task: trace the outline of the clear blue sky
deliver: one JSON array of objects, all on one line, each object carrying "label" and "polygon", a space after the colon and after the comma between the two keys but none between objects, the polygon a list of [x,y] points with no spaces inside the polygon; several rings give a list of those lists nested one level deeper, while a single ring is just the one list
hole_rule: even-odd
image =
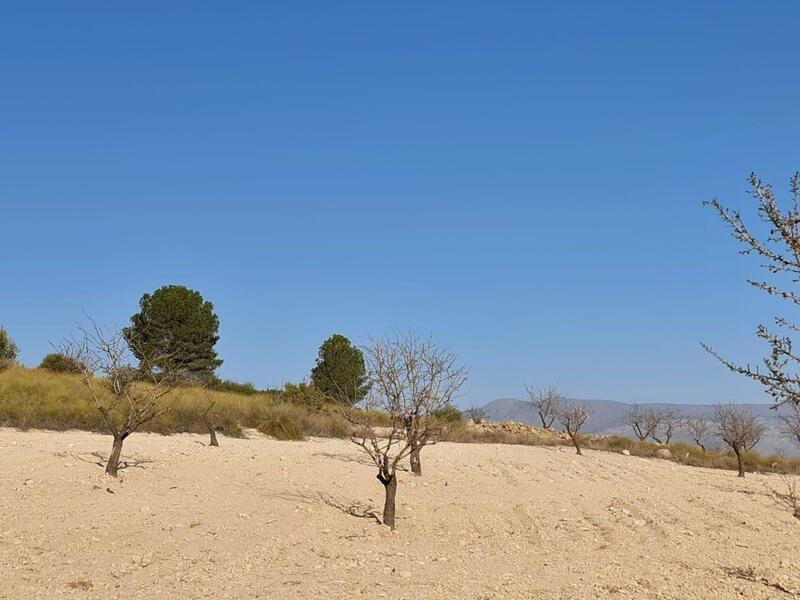
[{"label": "clear blue sky", "polygon": [[471,372],[462,405],[521,394],[523,383],[557,383],[573,397],[682,402],[765,399],[758,388],[730,374],[699,349],[701,339],[733,358],[758,359],[764,350],[752,335],[757,323],[786,308],[745,286],[744,279],[757,273],[757,261],[736,255],[736,245],[702,201],[717,196],[730,205],[747,207],[745,177],[754,169],[784,192],[789,175],[800,166],[797,3],[487,2],[284,2],[2,3],[0,16],[0,321],[22,348],[22,361],[34,366],[85,312],[108,325],[125,325],[142,294],[169,282],[191,286],[214,303],[221,320],[221,376],[271,386],[306,377],[322,340],[337,331],[355,340],[399,327],[430,331],[457,352]]}]

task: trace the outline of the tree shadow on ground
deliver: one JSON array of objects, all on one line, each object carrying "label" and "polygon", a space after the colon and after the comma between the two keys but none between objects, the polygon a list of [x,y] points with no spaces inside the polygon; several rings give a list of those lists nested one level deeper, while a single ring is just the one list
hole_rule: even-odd
[{"label": "tree shadow on ground", "polygon": [[276,492],[267,494],[272,497],[294,502],[299,502],[318,506],[325,505],[336,509],[347,515],[358,518],[373,519],[379,524],[383,523],[376,508],[367,504],[354,500],[340,500],[329,494],[323,492],[311,493],[306,494],[297,492]]},{"label": "tree shadow on ground", "polygon": [[[70,455],[83,462],[93,464],[103,468],[105,468],[109,457],[98,451],[94,452],[87,452],[74,454]],[[118,467],[119,471],[127,469],[137,468],[146,469],[146,465],[155,461],[151,460],[135,458],[131,460],[121,460]]]}]

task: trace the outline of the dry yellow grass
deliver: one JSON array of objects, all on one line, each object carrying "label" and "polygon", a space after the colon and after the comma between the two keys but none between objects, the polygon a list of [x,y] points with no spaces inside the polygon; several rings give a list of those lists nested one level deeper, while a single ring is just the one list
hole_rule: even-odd
[{"label": "dry yellow grass", "polygon": [[[195,387],[181,387],[174,390],[165,402],[170,410],[144,426],[141,430],[165,434],[188,432],[205,432],[205,426],[200,416],[212,396],[215,402],[212,419],[224,433],[233,437],[241,436],[243,427],[258,428],[266,434],[282,437],[287,429],[298,431],[305,435],[340,437],[348,433],[343,420],[327,409],[313,410],[283,401],[278,395],[270,393],[248,394],[211,391]],[[74,429],[104,432],[105,427],[100,414],[92,403],[80,375],[60,374],[41,369],[28,369],[18,365],[0,372],[0,425],[24,429],[36,428],[60,431]]]}]

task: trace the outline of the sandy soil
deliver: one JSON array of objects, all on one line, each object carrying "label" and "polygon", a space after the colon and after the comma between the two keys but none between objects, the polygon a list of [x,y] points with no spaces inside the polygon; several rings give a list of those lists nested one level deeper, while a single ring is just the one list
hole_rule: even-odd
[{"label": "sandy soil", "polygon": [[104,475],[95,453],[105,456],[110,449],[110,437],[80,432],[20,432],[4,429],[0,439],[0,598],[159,598],[271,599],[314,598],[498,599],[503,598],[789,598],[800,589],[800,523],[766,495],[766,482],[779,483],[776,476],[754,475],[740,481],[733,473],[678,466],[670,462],[597,452],[577,458],[570,449],[495,445],[441,444],[423,451],[424,478],[401,473],[398,494],[398,530],[393,533],[370,516],[382,508],[382,488],[369,464],[348,441],[315,439],[301,443],[272,441],[256,434],[246,440],[221,439],[221,448],[205,447],[205,437],[136,434],[127,441],[123,458],[141,462],[124,470],[117,481]]}]

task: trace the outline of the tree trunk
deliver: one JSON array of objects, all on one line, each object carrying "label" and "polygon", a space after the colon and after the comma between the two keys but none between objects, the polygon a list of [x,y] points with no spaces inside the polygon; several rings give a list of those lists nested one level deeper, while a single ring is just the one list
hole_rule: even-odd
[{"label": "tree trunk", "polygon": [[582,455],[582,452],[577,439],[577,434],[574,434],[570,433],[570,436],[573,443],[576,449],[578,455]]},{"label": "tree trunk", "polygon": [[205,420],[205,424],[209,432],[210,438],[210,446],[215,447],[219,446],[216,434],[215,428],[210,421],[206,416]]},{"label": "tree trunk", "polygon": [[744,468],[743,457],[741,451],[734,449],[737,457],[738,465],[738,477],[745,478],[745,472]]},{"label": "tree trunk", "polygon": [[395,505],[397,485],[397,480],[395,475],[392,475],[390,479],[385,479],[379,476],[379,479],[383,484],[385,488],[385,502],[383,512],[383,523],[388,526],[393,532],[395,529]]},{"label": "tree trunk", "polygon": [[124,438],[120,437],[114,437],[112,451],[109,457],[105,470],[106,473],[112,476],[116,477],[117,475],[119,465]]},{"label": "tree trunk", "polygon": [[418,443],[414,443],[411,450],[410,455],[410,464],[412,473],[417,476],[422,476],[420,454],[421,447]]}]

